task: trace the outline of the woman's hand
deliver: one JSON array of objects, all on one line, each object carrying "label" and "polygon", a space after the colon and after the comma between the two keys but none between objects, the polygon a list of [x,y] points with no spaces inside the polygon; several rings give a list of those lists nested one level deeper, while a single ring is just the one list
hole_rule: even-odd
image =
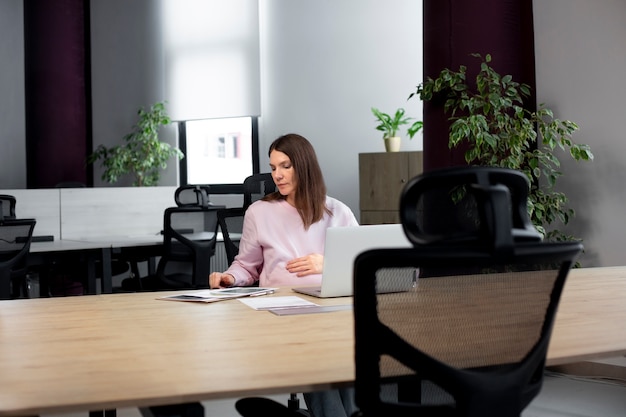
[{"label": "woman's hand", "polygon": [[321,274],[323,269],[323,263],[324,257],[320,254],[310,254],[303,257],[297,258],[290,261],[286,263],[286,268],[289,272],[294,273],[299,277],[314,274]]},{"label": "woman's hand", "polygon": [[235,278],[231,274],[227,274],[219,272],[214,272],[209,275],[209,288],[225,288],[232,287],[235,283]]}]

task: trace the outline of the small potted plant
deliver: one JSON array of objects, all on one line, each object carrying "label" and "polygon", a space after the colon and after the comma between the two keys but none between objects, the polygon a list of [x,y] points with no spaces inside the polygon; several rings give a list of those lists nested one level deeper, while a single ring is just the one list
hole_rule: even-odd
[{"label": "small potted plant", "polygon": [[167,114],[164,103],[160,102],[155,104],[147,111],[142,108],[138,110],[139,121],[134,127],[133,131],[124,137],[125,144],[108,148],[101,144],[88,158],[88,163],[93,163],[102,159],[102,165],[105,169],[102,175],[102,180],[112,183],[118,181],[119,177],[126,174],[132,174],[134,178],[134,186],[157,186],[160,176],[160,170],[166,168],[168,160],[173,157],[182,159],[184,155],[179,149],[159,140],[158,134],[160,127],[171,123],[171,119]]},{"label": "small potted plant", "polygon": [[[401,139],[398,133],[401,126],[409,124],[413,119],[405,115],[405,110],[402,108],[397,109],[393,117],[386,113],[384,113],[373,107],[371,110],[375,116],[378,123],[376,129],[382,132],[386,151],[389,152],[398,152],[400,149]],[[408,128],[407,133],[411,139],[423,126],[423,121],[416,121]]]}]

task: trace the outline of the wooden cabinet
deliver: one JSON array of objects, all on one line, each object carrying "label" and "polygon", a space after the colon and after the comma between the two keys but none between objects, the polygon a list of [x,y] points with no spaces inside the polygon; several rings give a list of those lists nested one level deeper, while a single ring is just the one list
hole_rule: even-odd
[{"label": "wooden cabinet", "polygon": [[410,178],[423,173],[423,152],[419,151],[409,152],[360,153],[359,155],[360,218],[360,224],[400,223],[399,204],[401,191]]}]

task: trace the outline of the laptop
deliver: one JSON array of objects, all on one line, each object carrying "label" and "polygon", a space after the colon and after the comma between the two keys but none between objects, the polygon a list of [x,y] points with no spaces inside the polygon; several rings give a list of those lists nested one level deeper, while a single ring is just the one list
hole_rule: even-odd
[{"label": "laptop", "polygon": [[[325,242],[324,261],[321,286],[313,287],[296,287],[291,289],[296,292],[320,298],[340,297],[353,295],[353,267],[356,256],[365,250],[383,248],[401,248],[412,247],[403,230],[401,224],[382,224],[378,225],[348,226],[344,227],[332,227],[327,229]],[[404,274],[403,278],[390,281],[388,288],[378,288],[378,292],[394,292],[407,291],[414,287],[416,275],[412,274]]]}]

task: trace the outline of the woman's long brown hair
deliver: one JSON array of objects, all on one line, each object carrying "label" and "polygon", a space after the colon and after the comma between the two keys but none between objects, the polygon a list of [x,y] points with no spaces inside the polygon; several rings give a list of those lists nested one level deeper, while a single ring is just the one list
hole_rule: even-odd
[{"label": "woman's long brown hair", "polygon": [[[268,157],[274,150],[282,152],[288,156],[293,166],[296,183],[295,206],[301,216],[305,229],[322,219],[325,212],[332,216],[331,212],[325,205],[327,190],[323,176],[314,148],[307,139],[300,135],[291,133],[278,138],[269,146]],[[272,201],[286,199],[278,192],[267,195],[263,200]]]}]

